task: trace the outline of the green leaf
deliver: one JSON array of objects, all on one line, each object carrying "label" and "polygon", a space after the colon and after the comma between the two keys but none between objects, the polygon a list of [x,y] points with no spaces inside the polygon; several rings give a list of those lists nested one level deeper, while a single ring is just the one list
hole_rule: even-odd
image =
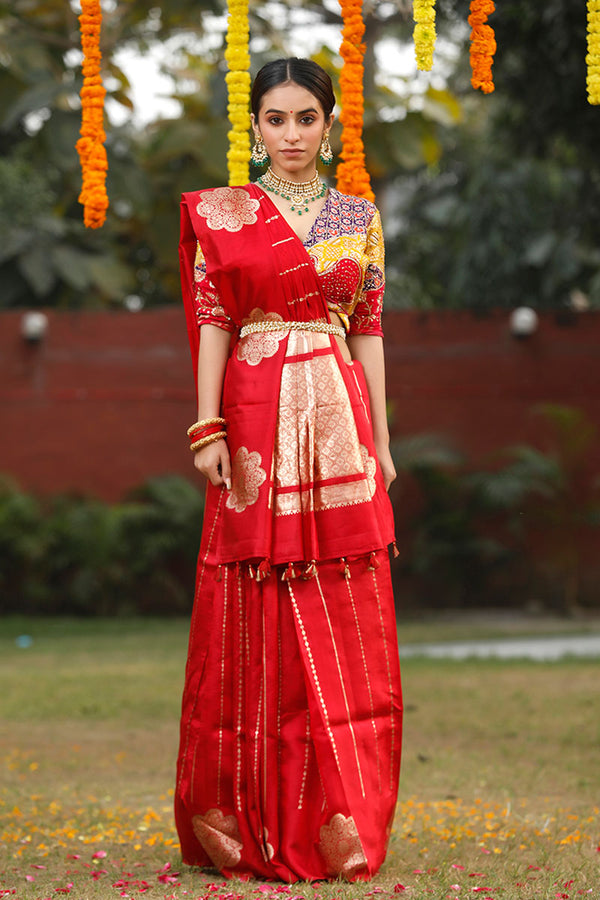
[{"label": "green leaf", "polygon": [[135,280],[132,270],[114,257],[107,255],[100,255],[90,259],[90,270],[92,281],[109,299],[121,301],[135,286]]},{"label": "green leaf", "polygon": [[57,277],[49,258],[49,247],[44,243],[39,241],[31,244],[26,251],[18,257],[18,268],[21,273],[36,296],[41,298],[49,294],[56,283]]},{"label": "green leaf", "polygon": [[93,271],[92,262],[94,258],[91,254],[82,251],[75,246],[62,244],[52,248],[51,257],[57,274],[74,288],[81,291],[87,288],[93,280]]}]

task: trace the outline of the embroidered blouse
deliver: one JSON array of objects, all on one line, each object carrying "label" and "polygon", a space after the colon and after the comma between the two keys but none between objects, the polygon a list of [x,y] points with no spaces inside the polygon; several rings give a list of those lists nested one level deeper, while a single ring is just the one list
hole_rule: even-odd
[{"label": "embroidered blouse", "polygon": [[[305,241],[304,245],[318,275],[329,309],[340,317],[349,335],[365,334],[382,336],[381,319],[384,284],[384,244],[379,212],[371,202],[360,198],[343,194],[334,189],[329,189],[328,196]],[[225,312],[216,289],[206,274],[206,265],[202,248],[198,241],[194,269],[196,317],[199,325],[212,324],[234,333],[238,326]]]}]

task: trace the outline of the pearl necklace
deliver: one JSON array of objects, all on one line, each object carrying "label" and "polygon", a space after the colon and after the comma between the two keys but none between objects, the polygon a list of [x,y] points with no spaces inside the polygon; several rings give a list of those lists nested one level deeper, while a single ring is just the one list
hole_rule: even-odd
[{"label": "pearl necklace", "polygon": [[280,178],[269,168],[257,181],[264,189],[281,197],[291,203],[291,211],[301,215],[309,210],[309,203],[324,196],[327,190],[326,184],[321,181],[318,173],[308,182],[299,183]]}]

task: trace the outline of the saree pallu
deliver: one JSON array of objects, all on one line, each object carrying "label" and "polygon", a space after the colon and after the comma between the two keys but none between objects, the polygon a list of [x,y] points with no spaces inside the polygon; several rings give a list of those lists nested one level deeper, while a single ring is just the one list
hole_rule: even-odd
[{"label": "saree pallu", "polygon": [[231,491],[208,486],[184,691],[175,808],[184,862],[219,868],[225,875],[250,875],[287,881],[333,877],[368,878],[377,871],[384,859],[396,802],[401,744],[401,702],[396,629],[387,546],[394,538],[391,511],[373,444],[366,388],[360,364],[345,364],[331,334],[285,328],[291,297],[295,322],[327,317],[313,271],[304,265],[305,249],[268,202],[253,208],[257,227],[252,264],[262,251],[261,236],[268,236],[267,269],[274,264],[271,247],[285,243],[287,252],[276,260],[275,274],[302,278],[287,294],[276,280],[267,303],[263,295],[262,275],[250,277],[237,306],[227,293],[232,281],[221,274],[240,260],[231,241],[218,240],[196,221],[193,233],[210,247],[206,258],[221,260],[212,273],[227,309],[239,323],[281,318],[282,330],[251,333],[234,343],[225,376],[222,405],[233,469]]}]

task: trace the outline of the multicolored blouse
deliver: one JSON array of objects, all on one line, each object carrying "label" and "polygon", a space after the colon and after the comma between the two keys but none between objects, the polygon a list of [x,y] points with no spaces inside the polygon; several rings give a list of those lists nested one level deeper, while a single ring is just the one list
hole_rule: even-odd
[{"label": "multicolored blouse", "polygon": [[[381,318],[384,287],[384,244],[379,212],[372,203],[364,199],[343,194],[334,189],[329,189],[326,201],[304,242],[305,247],[317,273],[329,309],[340,317],[349,335],[382,335]],[[198,242],[194,270],[194,278],[196,285],[195,302],[198,325],[212,324],[234,333],[238,328],[222,307],[217,289],[207,277],[205,260],[202,248]]]}]

